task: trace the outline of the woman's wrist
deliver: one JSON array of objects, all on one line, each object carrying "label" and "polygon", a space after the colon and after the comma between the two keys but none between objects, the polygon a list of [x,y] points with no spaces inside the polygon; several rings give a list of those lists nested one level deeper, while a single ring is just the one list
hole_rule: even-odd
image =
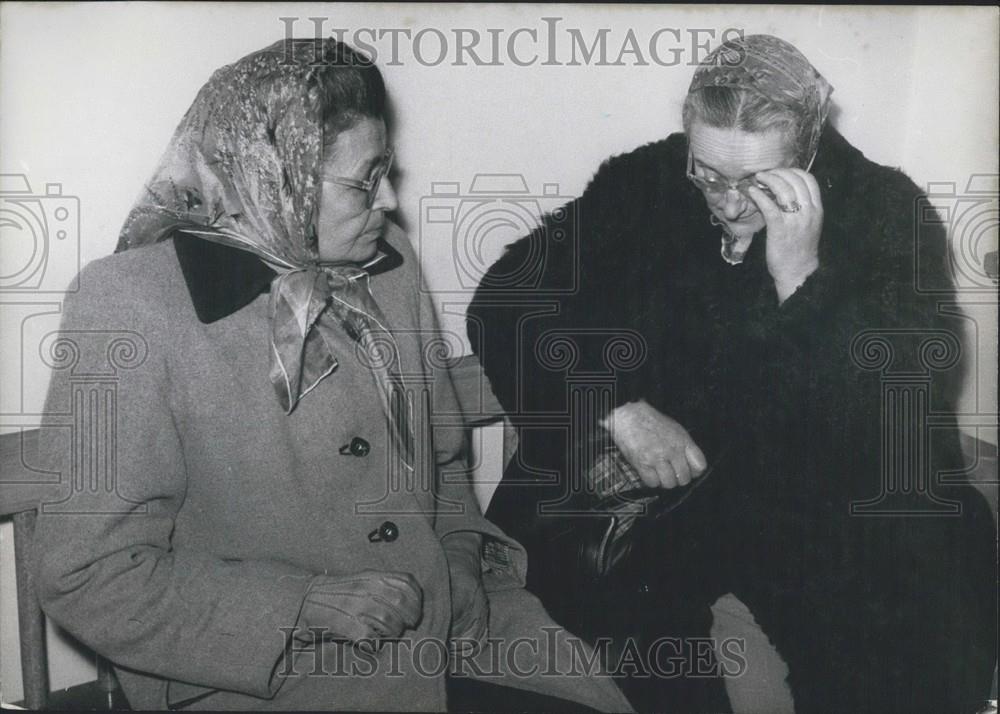
[{"label": "woman's wrist", "polygon": [[779,304],[783,304],[786,300],[794,294],[819,267],[819,262],[817,258],[792,275],[774,276],[774,283],[778,298]]}]

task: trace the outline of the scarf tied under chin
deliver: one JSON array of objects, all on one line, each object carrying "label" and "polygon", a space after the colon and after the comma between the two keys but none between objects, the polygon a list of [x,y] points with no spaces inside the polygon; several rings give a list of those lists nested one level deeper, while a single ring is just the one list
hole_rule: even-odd
[{"label": "scarf tied under chin", "polygon": [[371,293],[368,274],[362,267],[348,266],[315,266],[283,273],[272,282],[268,314],[272,325],[270,378],[282,408],[290,415],[299,401],[337,368],[339,363],[335,353],[336,331],[342,329],[356,346],[355,352],[360,364],[371,371],[390,429],[391,437],[406,465],[411,469],[413,464],[412,403],[400,373],[400,353],[385,317]]}]

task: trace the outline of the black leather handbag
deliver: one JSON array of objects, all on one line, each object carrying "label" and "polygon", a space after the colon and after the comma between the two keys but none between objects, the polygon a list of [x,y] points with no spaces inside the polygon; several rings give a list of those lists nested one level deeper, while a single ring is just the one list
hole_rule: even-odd
[{"label": "black leather handbag", "polygon": [[588,461],[587,472],[582,480],[584,488],[573,500],[575,508],[552,521],[545,536],[549,564],[556,563],[562,578],[581,583],[608,580],[621,570],[628,559],[640,531],[654,528],[657,521],[683,503],[710,475],[710,470],[695,479],[689,485],[672,489],[651,488],[644,486],[637,472],[613,443],[605,439]]}]

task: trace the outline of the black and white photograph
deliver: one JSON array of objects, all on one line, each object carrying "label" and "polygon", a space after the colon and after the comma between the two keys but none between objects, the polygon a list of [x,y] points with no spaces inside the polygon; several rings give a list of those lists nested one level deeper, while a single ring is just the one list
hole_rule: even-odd
[{"label": "black and white photograph", "polygon": [[1000,9],[992,5],[736,5],[5,1],[0,9],[0,707],[33,710],[285,710],[322,711],[996,714],[998,679],[998,235],[1000,200]]}]

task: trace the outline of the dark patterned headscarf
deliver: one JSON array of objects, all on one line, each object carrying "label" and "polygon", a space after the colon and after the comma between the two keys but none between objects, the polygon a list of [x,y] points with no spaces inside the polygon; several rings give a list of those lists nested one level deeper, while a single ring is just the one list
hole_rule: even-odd
[{"label": "dark patterned headscarf", "polygon": [[688,93],[710,86],[723,86],[754,91],[774,103],[788,107],[800,117],[800,134],[797,138],[797,154],[803,167],[815,155],[821,132],[829,111],[832,87],[799,50],[784,40],[768,35],[752,35],[727,41],[708,55],[695,71]]},{"label": "dark patterned headscarf", "polygon": [[177,230],[256,254],[279,272],[271,287],[269,310],[272,331],[271,378],[283,407],[290,412],[300,398],[337,367],[337,359],[315,324],[331,301],[331,293],[360,276],[355,266],[330,267],[319,264],[314,223],[323,154],[324,121],[318,72],[325,66],[349,63],[375,73],[379,70],[344,44],[331,39],[282,40],[216,71],[200,92],[179,125],[162,160],[125,221],[116,251],[120,251],[163,240]]}]

